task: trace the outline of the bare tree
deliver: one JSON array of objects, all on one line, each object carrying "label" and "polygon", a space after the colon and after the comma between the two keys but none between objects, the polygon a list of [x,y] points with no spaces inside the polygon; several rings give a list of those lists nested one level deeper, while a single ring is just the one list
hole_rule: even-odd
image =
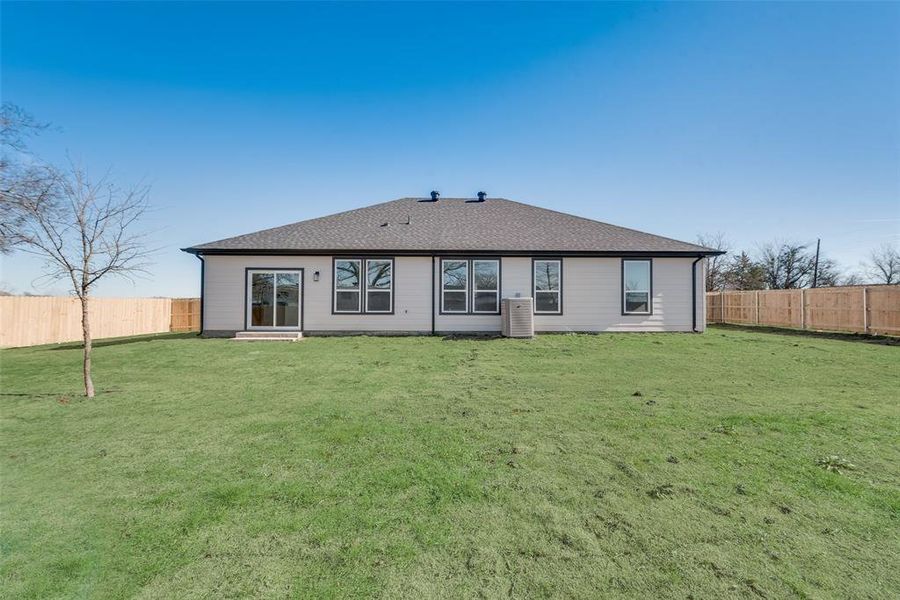
[{"label": "bare tree", "polygon": [[900,283],[900,250],[895,246],[889,243],[886,243],[871,251],[866,267],[867,273],[875,282],[887,284],[896,284]]},{"label": "bare tree", "polygon": [[7,153],[13,151],[25,154],[29,153],[26,138],[37,134],[48,127],[48,124],[37,121],[32,115],[20,107],[10,102],[3,102],[0,112],[0,142],[4,147],[3,163],[4,167],[10,159]]},{"label": "bare tree", "polygon": [[844,275],[841,267],[835,260],[828,258],[820,258],[818,266],[818,272],[815,283],[817,287],[828,287],[844,285]]},{"label": "bare tree", "polygon": [[23,225],[15,234],[14,243],[24,251],[41,256],[47,261],[47,278],[68,280],[81,304],[84,347],[83,354],[83,372],[85,396],[94,397],[94,387],[91,376],[91,358],[92,344],[89,301],[93,286],[106,275],[117,275],[129,278],[145,269],[149,253],[142,235],[133,233],[134,224],[146,213],[149,188],[141,187],[125,190],[108,182],[105,177],[93,183],[84,170],[73,166],[67,173],[51,171],[43,187],[15,199],[17,209],[23,217]]},{"label": "bare tree", "polygon": [[45,129],[47,125],[37,121],[28,113],[21,108],[9,102],[4,102],[0,111],[0,141],[2,148],[0,155],[0,253],[7,253],[11,251],[17,238],[17,233],[24,224],[25,216],[21,206],[23,200],[34,200],[43,195],[54,177],[51,169],[44,165],[29,152],[27,139]]},{"label": "bare tree", "polygon": [[[708,257],[707,261],[706,284],[706,291],[723,290],[726,283],[726,273],[728,261],[726,255],[717,255]],[[697,236],[697,241],[699,245],[726,252],[730,250],[731,246],[722,232],[712,234],[701,234]]]},{"label": "bare tree", "polygon": [[807,245],[790,242],[768,243],[761,247],[759,264],[764,270],[766,287],[770,289],[794,289],[808,286],[811,282],[815,257],[810,253]]},{"label": "bare tree", "polygon": [[839,280],[838,285],[843,286],[856,286],[865,284],[865,280],[863,276],[858,273],[852,272],[854,273],[848,273]]}]

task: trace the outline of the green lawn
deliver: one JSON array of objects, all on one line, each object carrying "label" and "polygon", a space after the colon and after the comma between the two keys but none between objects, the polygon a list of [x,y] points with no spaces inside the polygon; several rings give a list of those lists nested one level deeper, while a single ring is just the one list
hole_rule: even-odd
[{"label": "green lawn", "polygon": [[[431,598],[650,597],[897,597],[900,593],[898,546],[900,522],[900,347],[860,342],[715,328],[706,334],[545,335],[532,340],[443,340],[439,338],[310,338],[298,343],[245,343],[180,336],[101,343],[94,353],[98,396],[90,402],[79,397],[79,348],[51,347],[2,351],[0,596],[5,598],[341,597]],[[816,462],[834,454],[855,467],[830,472]]]}]

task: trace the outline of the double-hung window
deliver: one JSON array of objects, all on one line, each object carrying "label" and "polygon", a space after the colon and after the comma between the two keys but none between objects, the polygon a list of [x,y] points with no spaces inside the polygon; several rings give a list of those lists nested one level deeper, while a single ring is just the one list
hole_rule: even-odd
[{"label": "double-hung window", "polygon": [[334,312],[358,313],[361,309],[361,259],[341,259],[334,262],[334,275],[335,297]]},{"label": "double-hung window", "polygon": [[652,268],[650,259],[622,259],[622,298],[623,314],[652,315],[651,297],[652,293]]},{"label": "double-hung window", "polygon": [[496,259],[441,259],[441,312],[449,314],[498,314],[500,293],[500,261]]},{"label": "double-hung window", "polygon": [[472,312],[477,313],[496,314],[499,310],[499,297],[500,289],[499,260],[472,260],[472,281],[473,289]]},{"label": "double-hung window", "polygon": [[441,260],[441,266],[442,275],[441,282],[441,311],[447,313],[468,313],[468,260]]},{"label": "double-hung window", "polygon": [[389,259],[367,259],[366,264],[366,312],[373,313],[386,313],[391,312],[392,302],[392,281],[393,261]]},{"label": "double-hung window", "polygon": [[393,259],[375,258],[368,259],[358,258],[342,258],[334,260],[334,313],[391,313],[393,309]]},{"label": "double-hung window", "polygon": [[555,259],[534,259],[533,264],[533,282],[534,310],[535,314],[562,314],[562,277],[561,260]]}]

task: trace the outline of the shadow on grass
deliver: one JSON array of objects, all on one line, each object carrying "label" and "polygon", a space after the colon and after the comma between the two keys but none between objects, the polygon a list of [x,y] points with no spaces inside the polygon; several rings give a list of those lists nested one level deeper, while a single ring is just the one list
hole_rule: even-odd
[{"label": "shadow on grass", "polygon": [[[48,398],[54,398],[67,402],[73,399],[87,399],[84,395],[84,391],[80,389],[76,391],[42,392],[29,393],[11,392],[0,392],[0,397],[9,397]],[[96,396],[119,393],[121,389],[95,389]]]},{"label": "shadow on grass", "polygon": [[442,336],[442,341],[490,341],[500,339],[504,339],[502,335],[495,333],[481,333],[474,332],[470,333],[449,334]]},{"label": "shadow on grass", "polygon": [[807,337],[882,345],[895,346],[900,346],[900,337],[851,333],[816,331],[749,325],[727,324],[709,324],[710,329],[718,329],[759,333],[764,333],[787,336],[800,337]]},{"label": "shadow on grass", "polygon": [[[192,339],[199,339],[199,334],[196,332],[188,332],[186,333],[166,333],[137,336],[113,338],[102,339],[93,341],[93,348],[112,346],[161,340]],[[83,345],[82,341],[78,341],[49,346],[49,345],[43,347],[52,350],[62,350],[81,349]]]}]

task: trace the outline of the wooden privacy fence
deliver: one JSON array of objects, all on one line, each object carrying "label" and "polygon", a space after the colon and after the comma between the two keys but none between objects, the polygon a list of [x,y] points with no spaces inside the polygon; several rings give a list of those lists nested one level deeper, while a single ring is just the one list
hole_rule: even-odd
[{"label": "wooden privacy fence", "polygon": [[900,335],[900,286],[892,285],[877,286],[856,286],[807,289],[707,292],[707,323],[721,323],[748,324],[813,330],[877,334]]},{"label": "wooden privacy fence", "polygon": [[[91,298],[90,303],[92,337],[96,339],[176,331],[199,331],[199,299],[141,298]],[[82,339],[80,301],[74,297],[1,296],[0,301],[0,347],[14,347],[77,341]]]},{"label": "wooden privacy fence", "polygon": [[200,298],[173,298],[171,301],[171,310],[170,331],[175,332],[188,332],[200,330]]}]

